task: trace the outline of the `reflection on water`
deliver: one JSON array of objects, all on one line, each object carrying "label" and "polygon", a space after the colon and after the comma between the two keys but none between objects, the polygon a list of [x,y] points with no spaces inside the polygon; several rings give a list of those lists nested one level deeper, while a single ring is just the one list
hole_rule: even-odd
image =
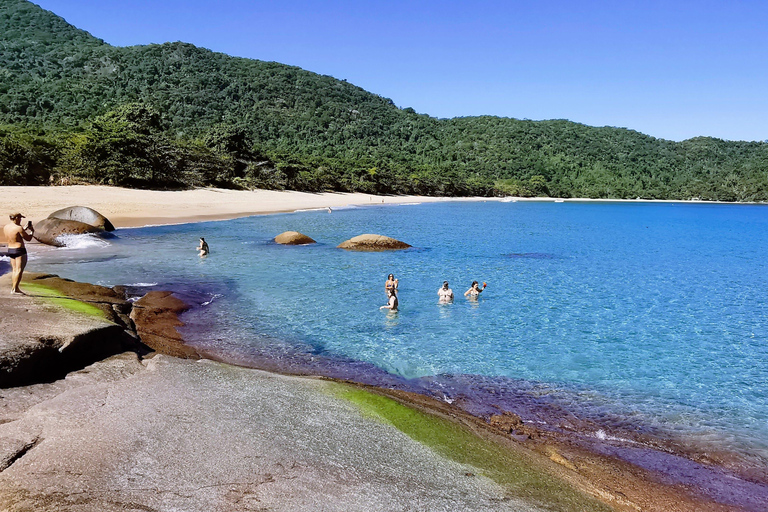
[{"label": "reflection on water", "polygon": [[387,329],[393,329],[399,325],[399,312],[395,311],[387,310],[385,318],[385,324],[384,324]]}]

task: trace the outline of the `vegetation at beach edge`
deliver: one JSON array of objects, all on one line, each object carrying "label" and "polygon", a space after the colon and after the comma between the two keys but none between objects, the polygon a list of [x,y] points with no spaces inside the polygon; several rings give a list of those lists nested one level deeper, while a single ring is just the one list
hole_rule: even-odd
[{"label": "vegetation at beach edge", "polygon": [[141,188],[174,189],[209,186],[245,189],[255,188],[453,196],[490,195],[743,201],[768,201],[768,143],[730,141],[701,137],[681,142],[667,141],[622,128],[588,126],[564,120],[534,121],[489,116],[439,119],[394,105],[393,101],[340,80],[283,64],[228,56],[181,42],[116,48],[25,0],[0,0],[0,185],[98,183]]},{"label": "vegetation at beach edge", "polygon": [[427,446],[440,455],[461,464],[472,466],[479,474],[491,479],[509,491],[510,495],[528,502],[565,511],[609,511],[613,508],[581,492],[567,482],[546,472],[534,459],[480,437],[461,425],[409,407],[389,398],[347,384],[333,383],[331,387],[334,395],[356,405],[364,414],[388,423],[414,440]]}]

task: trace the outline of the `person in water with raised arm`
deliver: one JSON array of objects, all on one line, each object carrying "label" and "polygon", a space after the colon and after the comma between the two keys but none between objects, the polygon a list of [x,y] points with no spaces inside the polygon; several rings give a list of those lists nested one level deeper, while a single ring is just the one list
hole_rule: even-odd
[{"label": "person in water with raised arm", "polygon": [[449,286],[448,281],[444,281],[443,286],[439,289],[437,293],[439,298],[439,303],[448,303],[454,300],[454,294],[452,290]]},{"label": "person in water with raised arm", "polygon": [[393,292],[396,296],[399,282],[399,279],[395,279],[393,274],[389,274],[386,282],[385,283],[385,292],[389,300],[390,292]]},{"label": "person in water with raised arm", "polygon": [[32,240],[34,233],[34,228],[29,220],[24,228],[21,225],[21,219],[25,217],[20,213],[11,213],[9,216],[12,222],[4,226],[4,235],[7,242],[7,256],[11,259],[12,275],[12,279],[11,294],[23,294],[19,287],[22,277],[25,268],[28,260],[25,242]]},{"label": "person in water with raised arm", "polygon": [[465,297],[469,297],[471,299],[477,299],[480,293],[482,293],[487,286],[487,282],[483,282],[482,288],[480,288],[477,281],[473,281],[471,286],[464,294]]}]

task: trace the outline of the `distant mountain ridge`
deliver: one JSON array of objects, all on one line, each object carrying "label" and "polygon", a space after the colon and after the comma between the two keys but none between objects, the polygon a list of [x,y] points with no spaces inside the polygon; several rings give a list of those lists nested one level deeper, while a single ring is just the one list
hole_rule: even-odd
[{"label": "distant mountain ridge", "polygon": [[233,57],[180,42],[116,48],[25,0],[0,0],[0,147],[0,182],[94,181],[137,186],[182,186],[207,185],[433,194],[502,194],[673,199],[768,200],[768,144],[699,138],[677,143],[618,128],[595,128],[563,120],[537,122],[487,116],[439,119],[396,107],[392,101],[343,81],[283,64]]}]

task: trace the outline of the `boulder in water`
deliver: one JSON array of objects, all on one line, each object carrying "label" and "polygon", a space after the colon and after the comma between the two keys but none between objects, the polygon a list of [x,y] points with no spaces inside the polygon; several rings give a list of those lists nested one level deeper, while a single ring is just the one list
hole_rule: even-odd
[{"label": "boulder in water", "polygon": [[74,206],[58,210],[50,214],[48,218],[77,221],[108,231],[114,231],[114,227],[108,219],[98,212],[88,207],[82,206]]},{"label": "boulder in water", "polygon": [[299,232],[293,231],[286,231],[276,236],[274,240],[276,243],[286,245],[303,245],[317,243],[312,238]]},{"label": "boulder in water", "polygon": [[69,220],[54,218],[46,218],[36,224],[35,227],[34,238],[40,242],[49,245],[60,247],[65,245],[63,238],[64,235],[98,234],[104,233],[104,229],[74,220]]},{"label": "boulder in water", "polygon": [[167,354],[175,357],[191,359],[201,359],[200,354],[192,347],[185,344],[182,336],[176,328],[185,324],[178,319],[179,315],[189,309],[188,305],[168,291],[151,291],[134,303],[129,317],[134,323],[137,332],[142,342],[157,352]]},{"label": "boulder in water", "polygon": [[410,248],[410,244],[388,237],[375,234],[362,234],[339,244],[338,248],[350,250],[367,251],[375,251],[396,250]]}]

